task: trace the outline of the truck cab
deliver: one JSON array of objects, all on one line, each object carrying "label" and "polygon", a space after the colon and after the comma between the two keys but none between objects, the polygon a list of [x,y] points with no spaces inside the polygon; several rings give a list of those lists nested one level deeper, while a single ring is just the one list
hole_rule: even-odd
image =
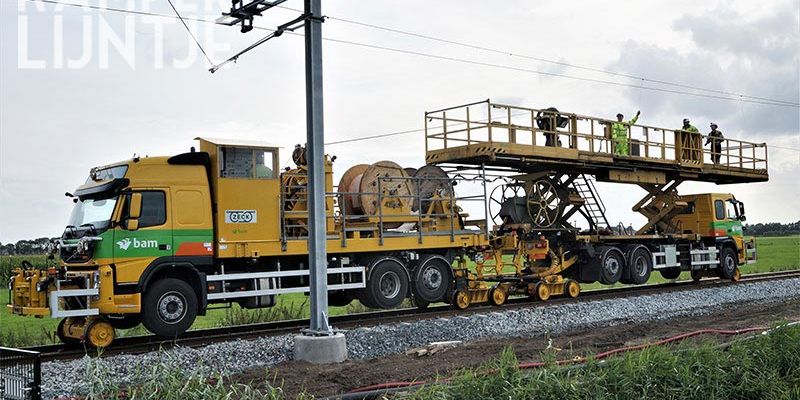
[{"label": "truck cab", "polygon": [[[92,169],[86,182],[70,194],[74,204],[64,231],[58,241],[58,253],[60,268],[47,271],[17,271],[13,283],[12,312],[22,315],[50,316],[63,319],[58,331],[64,341],[82,340],[87,332],[95,336],[92,340],[102,346],[106,337],[113,338],[113,328],[128,328],[139,324],[143,293],[154,277],[182,276],[198,299],[203,299],[201,282],[194,282],[185,269],[211,266],[213,257],[213,224],[208,180],[205,168],[175,157],[137,158]],[[162,306],[177,317],[187,310],[180,310],[189,303],[172,301],[180,298],[178,293],[159,300]],[[195,302],[193,307],[202,312],[203,305]],[[89,327],[93,320],[103,326]],[[90,318],[98,315],[106,316],[102,320]]]},{"label": "truck cab", "polygon": [[707,244],[720,248],[728,246],[736,251],[739,265],[755,261],[756,254],[754,240],[745,240],[743,222],[746,221],[744,203],[736,199],[731,193],[707,193],[703,194],[681,195],[678,199],[686,204],[684,208],[673,220],[681,233],[700,235]]}]

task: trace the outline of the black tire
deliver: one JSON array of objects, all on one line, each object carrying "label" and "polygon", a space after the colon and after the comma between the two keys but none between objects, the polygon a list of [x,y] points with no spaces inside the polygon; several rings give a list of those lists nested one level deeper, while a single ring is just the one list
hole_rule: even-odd
[{"label": "black tire", "polygon": [[628,262],[628,269],[630,282],[634,284],[644,284],[649,280],[652,270],[652,259],[651,254],[645,247],[640,247],[633,251]]},{"label": "black tire", "polygon": [[328,297],[328,305],[335,307],[343,307],[349,305],[354,299],[353,294],[348,291],[341,290],[337,291],[329,292]]},{"label": "black tire", "polygon": [[718,267],[718,273],[720,278],[729,280],[733,278],[736,272],[738,265],[738,258],[736,252],[733,248],[729,247],[724,247],[720,254],[720,263]]},{"label": "black tire", "polygon": [[699,282],[702,278],[702,271],[698,270],[692,270],[691,273],[691,277],[694,283]]},{"label": "black tire", "polygon": [[196,294],[189,284],[182,280],[173,278],[163,278],[152,283],[144,295],[141,314],[142,322],[147,329],[156,335],[166,338],[174,338],[185,332],[192,324],[196,317],[198,309],[198,302]]},{"label": "black tire", "polygon": [[677,279],[680,275],[682,271],[678,268],[666,268],[664,269],[660,269],[659,271],[663,278],[666,279],[672,280]]},{"label": "black tire", "polygon": [[411,288],[415,298],[429,303],[433,303],[443,301],[452,282],[451,266],[443,257],[435,255],[428,255],[421,258],[413,273],[412,284]]},{"label": "black tire", "polygon": [[362,302],[368,307],[385,309],[398,306],[407,297],[409,290],[409,285],[408,276],[405,268],[401,261],[393,257],[387,257],[381,259],[371,267],[369,278],[364,289]]},{"label": "black tire", "polygon": [[123,318],[112,318],[108,317],[106,318],[113,328],[117,329],[131,329],[136,327],[141,324],[141,316],[138,314],[123,314]]},{"label": "black tire", "polygon": [[619,281],[622,275],[625,264],[625,260],[621,251],[615,247],[608,247],[603,251],[600,262],[600,282],[608,285],[616,283]]}]

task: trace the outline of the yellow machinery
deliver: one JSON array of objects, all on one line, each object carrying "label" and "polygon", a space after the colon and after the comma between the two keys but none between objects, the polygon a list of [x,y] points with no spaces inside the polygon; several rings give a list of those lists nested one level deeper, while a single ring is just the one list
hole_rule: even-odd
[{"label": "yellow machinery", "polygon": [[[480,302],[503,304],[510,295],[524,295],[544,300],[556,295],[579,296],[581,282],[644,284],[654,270],[671,279],[687,269],[697,278],[710,274],[736,280],[739,266],[756,258],[755,244],[743,237],[744,205],[729,194],[678,195],[676,188],[681,182],[693,180],[720,184],[768,181],[766,145],[726,139],[718,163],[701,145],[704,136],[671,129],[634,125],[629,126],[629,154],[615,154],[605,133],[611,121],[575,114],[497,104],[486,101],[426,113],[426,166],[406,169],[390,161],[354,165],[333,186],[333,157],[327,157],[325,165],[329,304],[341,306],[355,299],[372,308],[392,308],[409,298],[419,307],[444,300],[461,309]],[[140,325],[165,338],[180,335],[213,304],[237,303],[245,308],[272,307],[278,294],[308,292],[307,241],[307,173],[304,149],[298,145],[292,156],[295,166],[279,171],[279,147],[257,142],[198,137],[200,150],[168,157],[137,158],[91,169],[89,179],[72,193],[75,206],[57,246],[61,267],[43,272],[24,267],[14,272],[10,309],[14,314],[63,318],[57,334],[66,342],[79,341],[102,347],[112,343],[115,331]],[[609,223],[594,181],[635,184],[647,193],[632,209],[648,219],[639,230]],[[457,184],[479,184],[479,190],[458,197],[453,187]],[[580,230],[570,222],[581,215],[590,228]]]}]

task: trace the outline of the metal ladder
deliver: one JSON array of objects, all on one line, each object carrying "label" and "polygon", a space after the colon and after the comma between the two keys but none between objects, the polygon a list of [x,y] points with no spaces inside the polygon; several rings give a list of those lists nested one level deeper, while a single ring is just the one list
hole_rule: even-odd
[{"label": "metal ladder", "polygon": [[610,226],[605,214],[606,208],[598,194],[592,180],[584,174],[579,174],[572,183],[573,188],[585,201],[582,207],[586,216],[591,219],[591,222],[596,230],[603,228],[609,228]]}]

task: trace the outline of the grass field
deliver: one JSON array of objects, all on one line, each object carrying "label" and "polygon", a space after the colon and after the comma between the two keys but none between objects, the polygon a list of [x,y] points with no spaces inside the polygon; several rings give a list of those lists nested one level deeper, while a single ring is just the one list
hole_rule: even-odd
[{"label": "grass field", "polygon": [[[255,310],[243,310],[237,305],[227,308],[209,310],[206,316],[199,316],[191,329],[197,329],[235,324],[309,317],[309,307],[306,296],[302,294],[279,295],[277,307]],[[58,323],[57,319],[45,318],[21,317],[12,315],[6,310],[0,310],[0,346],[26,346],[54,342],[53,333]],[[743,274],[800,269],[800,236],[770,237],[757,239],[759,259],[757,263],[740,267]],[[47,260],[42,256],[2,256],[0,260],[0,306],[9,303],[9,291],[5,289],[11,269],[18,265],[23,259],[27,259],[36,266],[44,266]],[[330,316],[363,311],[367,309],[355,301],[351,305],[344,307],[331,307]],[[123,335],[142,334],[147,333],[141,326],[133,330],[118,332]],[[650,281],[655,283],[665,281],[658,273],[654,273]],[[583,290],[607,286],[596,284],[582,285]],[[680,279],[689,279],[688,273],[683,273]]]},{"label": "grass field", "polygon": [[[800,392],[800,327],[782,326],[776,328],[768,335],[760,335],[723,344],[711,338],[685,341],[675,344],[625,353],[599,362],[591,359],[586,364],[573,366],[556,366],[555,361],[558,357],[555,350],[543,352],[542,357],[548,365],[537,369],[521,369],[513,350],[508,348],[499,357],[473,369],[464,370],[451,377],[446,376],[415,391],[382,395],[381,399],[412,400],[457,399],[553,399],[665,400],[671,399],[721,400],[736,399],[799,399]],[[87,375],[91,380],[86,397],[92,399],[174,399],[199,398],[212,400],[289,399],[267,369],[263,379],[241,384],[231,384],[221,376],[193,375],[186,377],[184,372],[159,363],[128,377],[135,385],[119,386],[99,358],[89,360]],[[296,399],[312,399],[313,395],[302,393]]]}]

